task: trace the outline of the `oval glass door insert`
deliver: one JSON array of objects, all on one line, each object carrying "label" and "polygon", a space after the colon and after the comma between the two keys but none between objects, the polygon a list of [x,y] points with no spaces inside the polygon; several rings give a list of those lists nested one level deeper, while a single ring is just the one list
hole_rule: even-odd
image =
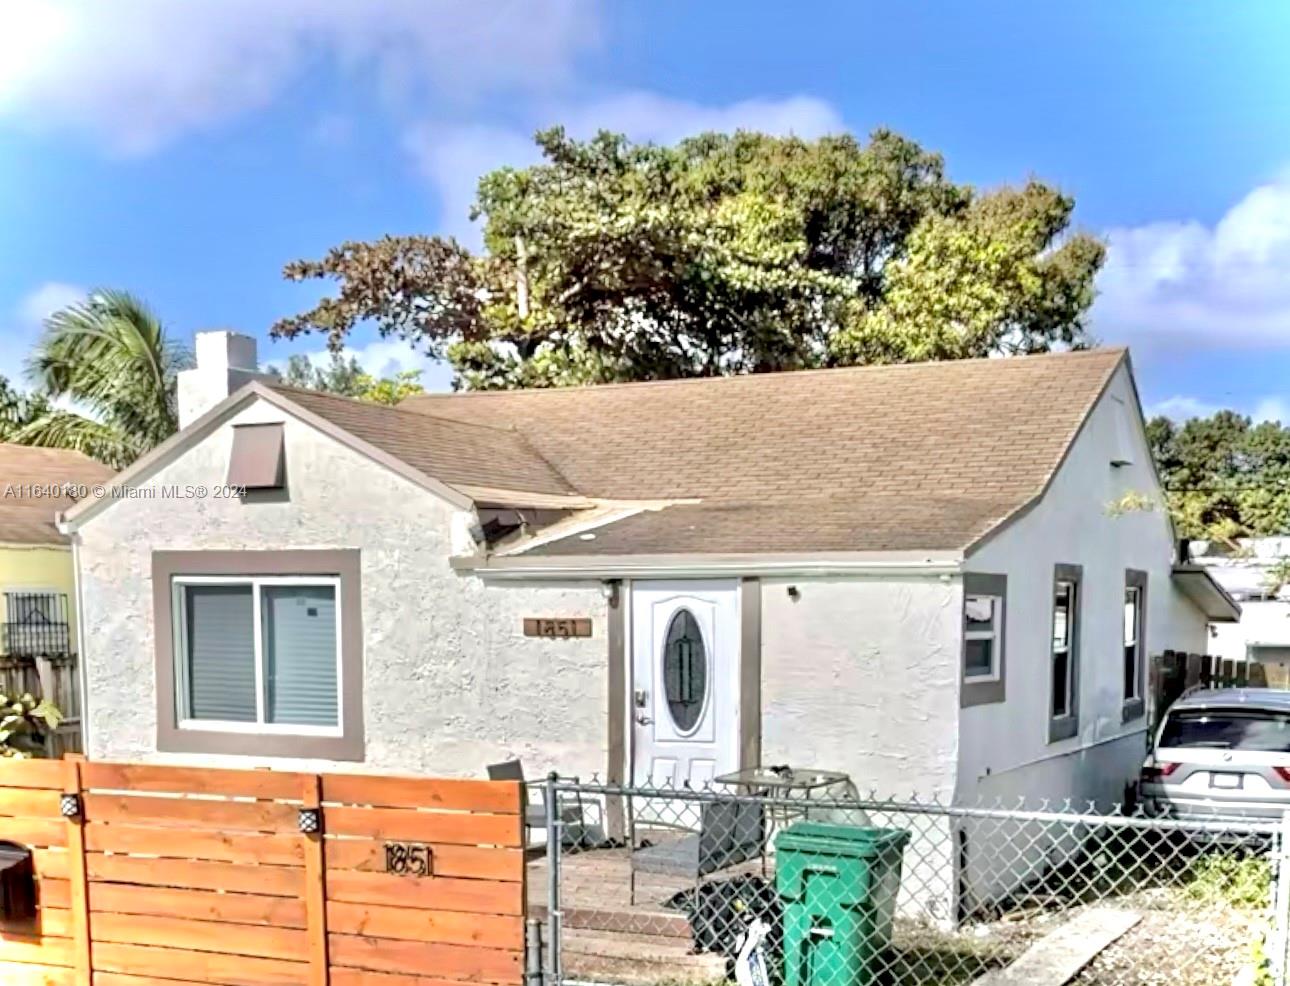
[{"label": "oval glass door insert", "polygon": [[682,608],[674,614],[668,626],[663,652],[663,674],[668,710],[678,733],[687,734],[694,731],[699,723],[705,702],[708,677],[707,652],[698,622],[688,609]]}]

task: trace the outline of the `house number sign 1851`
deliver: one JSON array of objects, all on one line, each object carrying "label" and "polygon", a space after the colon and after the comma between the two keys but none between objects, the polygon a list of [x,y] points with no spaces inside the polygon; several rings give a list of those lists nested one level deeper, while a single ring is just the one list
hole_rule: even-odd
[{"label": "house number sign 1851", "polygon": [[523,618],[523,632],[526,637],[571,638],[591,637],[592,632],[592,622],[590,618]]},{"label": "house number sign 1851", "polygon": [[416,843],[394,842],[385,842],[385,872],[398,875],[423,877],[432,875],[432,850],[430,846]]}]

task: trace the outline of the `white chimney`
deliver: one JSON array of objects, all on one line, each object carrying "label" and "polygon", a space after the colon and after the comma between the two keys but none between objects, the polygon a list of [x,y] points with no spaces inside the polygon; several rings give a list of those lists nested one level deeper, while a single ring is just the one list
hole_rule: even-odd
[{"label": "white chimney", "polygon": [[267,379],[268,375],[257,372],[257,343],[253,337],[232,331],[221,330],[195,333],[195,368],[179,372],[177,380],[177,398],[180,429],[184,428],[247,383],[256,379]]}]

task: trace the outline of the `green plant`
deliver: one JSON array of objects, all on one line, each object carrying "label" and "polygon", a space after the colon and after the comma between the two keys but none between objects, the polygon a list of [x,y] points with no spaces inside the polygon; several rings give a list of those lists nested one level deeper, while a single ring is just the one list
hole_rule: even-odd
[{"label": "green plant", "polygon": [[1251,909],[1266,907],[1271,898],[1272,878],[1271,866],[1268,860],[1257,856],[1234,853],[1207,853],[1197,857],[1188,864],[1185,874],[1183,887],[1188,896],[1208,903],[1221,902],[1232,908]]},{"label": "green plant", "polygon": [[27,758],[40,755],[44,752],[44,743],[49,732],[57,728],[63,719],[61,711],[52,703],[45,699],[38,700],[28,692],[14,697],[0,692],[0,758]]}]

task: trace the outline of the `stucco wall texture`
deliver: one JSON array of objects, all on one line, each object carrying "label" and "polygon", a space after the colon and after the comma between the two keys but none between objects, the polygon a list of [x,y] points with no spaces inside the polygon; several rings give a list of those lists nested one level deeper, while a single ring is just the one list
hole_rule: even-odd
[{"label": "stucco wall texture", "polygon": [[[917,793],[949,799],[954,792],[958,754],[958,675],[962,597],[960,581],[929,578],[766,579],[762,584],[762,684],[763,762],[846,770],[863,792],[871,788],[888,795]],[[798,589],[796,601],[787,593],[790,585]]]},{"label": "stucco wall texture", "polygon": [[[120,500],[84,525],[80,550],[87,636],[89,754],[96,758],[165,760],[155,749],[154,653],[150,556],[154,550],[356,548],[362,552],[366,761],[354,767],[479,777],[488,763],[521,756],[531,777],[551,769],[588,774],[605,770],[607,726],[606,605],[597,584],[490,587],[450,570],[453,531],[463,529],[463,518],[452,506],[272,406],[256,402],[145,481],[147,485],[221,484],[227,475],[233,423],[283,420],[290,502],[242,502],[238,499]],[[591,617],[593,637],[566,641],[524,638],[523,616]]]},{"label": "stucco wall texture", "polygon": [[[1171,575],[1172,533],[1163,510],[1116,512],[1107,507],[1128,492],[1151,493],[1157,489],[1144,434],[1137,424],[1131,380],[1122,366],[1088,420],[1043,501],[968,558],[968,571],[1007,573],[1009,580],[1006,608],[1007,702],[962,710],[960,798],[966,801],[1025,798],[1095,800],[1104,805],[1122,799],[1125,784],[1135,776],[1146,748],[1146,716],[1122,724],[1123,668],[1123,597],[1126,568],[1148,572],[1146,650],[1149,655],[1170,648],[1201,652],[1206,644],[1206,619],[1174,585]],[[1080,617],[1079,734],[1067,740],[1047,742],[1053,578],[1057,562],[1083,566]],[[1125,438],[1131,444],[1132,464],[1111,466],[1111,456]]]}]

